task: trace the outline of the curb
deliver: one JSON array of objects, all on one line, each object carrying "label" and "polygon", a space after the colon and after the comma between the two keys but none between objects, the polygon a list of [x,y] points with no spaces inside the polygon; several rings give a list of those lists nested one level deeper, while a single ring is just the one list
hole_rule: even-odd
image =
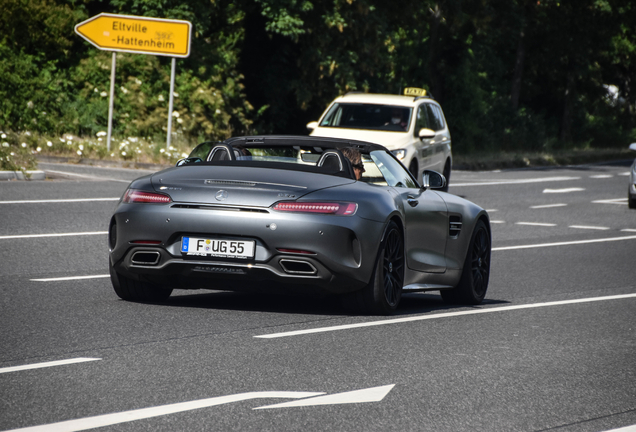
[{"label": "curb", "polygon": [[27,171],[27,174],[31,176],[27,179],[22,172],[18,171],[0,171],[0,181],[3,180],[11,181],[14,180],[25,180],[29,181],[34,180],[46,180],[46,175],[44,171]]},{"label": "curb", "polygon": [[51,163],[63,163],[79,165],[96,166],[115,168],[141,169],[160,170],[174,166],[171,164],[162,164],[146,163],[130,161],[122,161],[104,160],[84,158],[79,158],[55,156],[38,155],[37,158],[38,162]]}]

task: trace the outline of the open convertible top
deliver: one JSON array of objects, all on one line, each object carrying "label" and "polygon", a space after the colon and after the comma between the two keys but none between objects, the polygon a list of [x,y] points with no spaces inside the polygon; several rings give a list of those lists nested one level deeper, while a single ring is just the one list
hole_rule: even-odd
[{"label": "open convertible top", "polygon": [[355,175],[349,159],[344,156],[341,150],[345,148],[354,148],[362,154],[368,154],[372,151],[378,150],[387,151],[384,147],[379,145],[360,141],[318,137],[280,135],[282,136],[257,136],[235,137],[222,142],[205,142],[198,145],[191,153],[189,157],[178,162],[177,166],[196,164],[283,169],[326,174],[355,179]]}]

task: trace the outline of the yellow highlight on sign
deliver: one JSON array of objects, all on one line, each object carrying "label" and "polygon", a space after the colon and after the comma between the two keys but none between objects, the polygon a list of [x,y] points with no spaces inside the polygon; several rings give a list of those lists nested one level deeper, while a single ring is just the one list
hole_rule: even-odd
[{"label": "yellow highlight on sign", "polygon": [[425,89],[409,87],[410,88],[405,88],[404,93],[405,96],[412,96],[416,97],[421,96],[426,96],[427,92]]},{"label": "yellow highlight on sign", "polygon": [[190,43],[191,23],[187,21],[111,14],[102,13],[76,25],[75,30],[78,34],[98,48],[104,50],[179,57],[188,57],[190,53]]}]

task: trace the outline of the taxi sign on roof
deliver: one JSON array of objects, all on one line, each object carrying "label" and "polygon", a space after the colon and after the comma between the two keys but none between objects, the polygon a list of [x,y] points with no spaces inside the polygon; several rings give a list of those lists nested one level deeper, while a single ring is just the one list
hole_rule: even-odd
[{"label": "taxi sign on roof", "polygon": [[191,23],[187,21],[102,13],[74,26],[76,33],[98,48],[104,50],[176,57],[188,57],[190,53],[190,45]]},{"label": "taxi sign on roof", "polygon": [[404,95],[407,96],[411,96],[416,97],[421,96],[425,96],[427,95],[427,91],[425,89],[409,87],[404,89]]}]

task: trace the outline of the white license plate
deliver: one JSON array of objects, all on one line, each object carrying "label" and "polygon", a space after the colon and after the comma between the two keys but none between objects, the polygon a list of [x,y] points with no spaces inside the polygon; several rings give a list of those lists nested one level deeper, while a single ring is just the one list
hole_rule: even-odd
[{"label": "white license plate", "polygon": [[254,257],[255,245],[255,241],[227,240],[199,238],[195,237],[183,237],[182,240],[181,252],[187,255],[198,256],[207,256],[223,258],[234,258],[245,259]]}]

